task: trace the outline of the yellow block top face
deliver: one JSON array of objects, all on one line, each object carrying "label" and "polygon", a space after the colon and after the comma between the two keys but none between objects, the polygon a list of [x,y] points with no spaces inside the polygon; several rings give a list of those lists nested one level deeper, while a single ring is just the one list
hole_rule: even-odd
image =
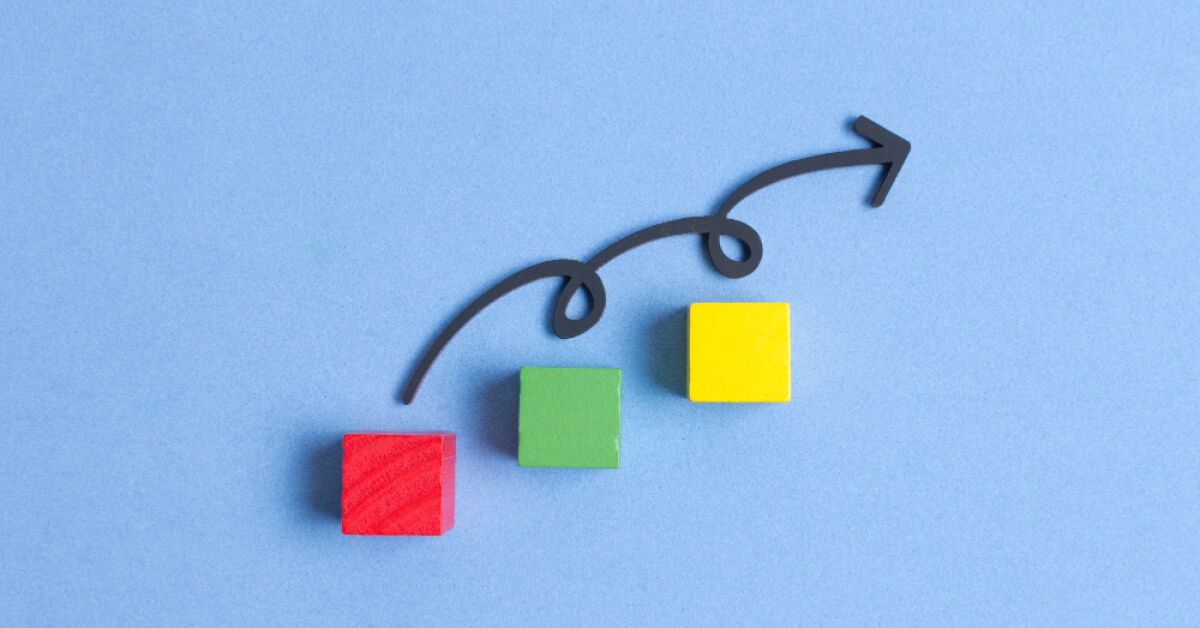
[{"label": "yellow block top face", "polygon": [[693,303],[689,309],[689,362],[688,381],[689,397],[692,401],[711,402],[784,402],[790,400],[790,333],[788,304],[775,302]]}]

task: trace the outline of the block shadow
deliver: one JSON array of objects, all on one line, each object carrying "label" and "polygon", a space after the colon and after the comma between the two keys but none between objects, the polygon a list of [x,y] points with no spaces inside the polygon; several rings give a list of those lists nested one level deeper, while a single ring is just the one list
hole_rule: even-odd
[{"label": "block shadow", "polygon": [[478,435],[492,449],[515,459],[518,453],[519,372],[515,370],[490,378],[475,396]]},{"label": "block shadow", "polygon": [[342,446],[340,436],[329,439],[315,442],[307,452],[305,469],[306,479],[304,501],[309,510],[321,518],[341,520],[341,481]]},{"label": "block shadow", "polygon": [[677,395],[686,397],[687,361],[687,307],[680,307],[654,321],[647,329],[645,335],[646,356],[648,361],[648,369],[655,384],[663,387]]}]

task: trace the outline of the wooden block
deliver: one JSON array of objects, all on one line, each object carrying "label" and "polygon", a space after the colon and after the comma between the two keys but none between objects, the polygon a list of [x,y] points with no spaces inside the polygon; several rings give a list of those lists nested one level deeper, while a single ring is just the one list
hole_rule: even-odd
[{"label": "wooden block", "polygon": [[620,391],[621,371],[616,368],[523,367],[520,372],[519,429],[518,463],[526,467],[576,467],[615,468],[619,466]]},{"label": "wooden block", "polygon": [[691,401],[708,402],[784,402],[790,400],[790,348],[789,307],[787,303],[694,303],[690,305],[688,342],[689,350],[688,393]]},{"label": "wooden block", "polygon": [[398,535],[441,535],[452,527],[454,522],[454,484],[455,434],[448,432],[426,433],[352,433],[343,436],[342,501],[342,530],[344,534]]}]

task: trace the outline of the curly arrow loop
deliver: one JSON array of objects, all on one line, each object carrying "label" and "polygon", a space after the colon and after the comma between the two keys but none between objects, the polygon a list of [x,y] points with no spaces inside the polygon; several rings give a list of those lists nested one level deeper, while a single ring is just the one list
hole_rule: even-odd
[{"label": "curly arrow loop", "polygon": [[[783,163],[756,174],[723,199],[714,215],[682,218],[660,223],[632,233],[614,242],[586,261],[558,259],[538,263],[513,273],[490,288],[470,303],[449,322],[427,348],[411,373],[401,395],[403,403],[410,404],[429,369],[443,349],[461,328],[488,305],[517,288],[546,278],[561,277],[565,280],[555,300],[551,316],[552,328],[557,336],[566,339],[583,334],[599,322],[606,305],[605,287],[597,271],[605,264],[626,252],[649,242],[676,235],[697,234],[703,236],[709,261],[718,272],[729,278],[740,278],[751,274],[761,262],[763,250],[760,235],[746,223],[728,218],[730,211],[743,200],[758,190],[788,178],[815,171],[863,165],[884,165],[883,173],[870,204],[875,207],[882,205],[911,148],[911,143],[861,115],[854,121],[853,130],[875,147],[822,154]],[[567,317],[567,306],[581,288],[591,297],[588,311],[580,319]],[[739,241],[748,253],[745,259],[737,260],[728,256],[720,246],[720,236],[729,236]]]}]

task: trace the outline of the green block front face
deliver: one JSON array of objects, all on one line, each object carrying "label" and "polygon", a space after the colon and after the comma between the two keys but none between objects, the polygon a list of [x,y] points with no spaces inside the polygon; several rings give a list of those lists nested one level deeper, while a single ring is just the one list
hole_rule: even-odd
[{"label": "green block front face", "polygon": [[522,367],[520,373],[519,429],[518,463],[526,467],[571,467],[616,468],[619,462],[620,404],[620,368]]}]

